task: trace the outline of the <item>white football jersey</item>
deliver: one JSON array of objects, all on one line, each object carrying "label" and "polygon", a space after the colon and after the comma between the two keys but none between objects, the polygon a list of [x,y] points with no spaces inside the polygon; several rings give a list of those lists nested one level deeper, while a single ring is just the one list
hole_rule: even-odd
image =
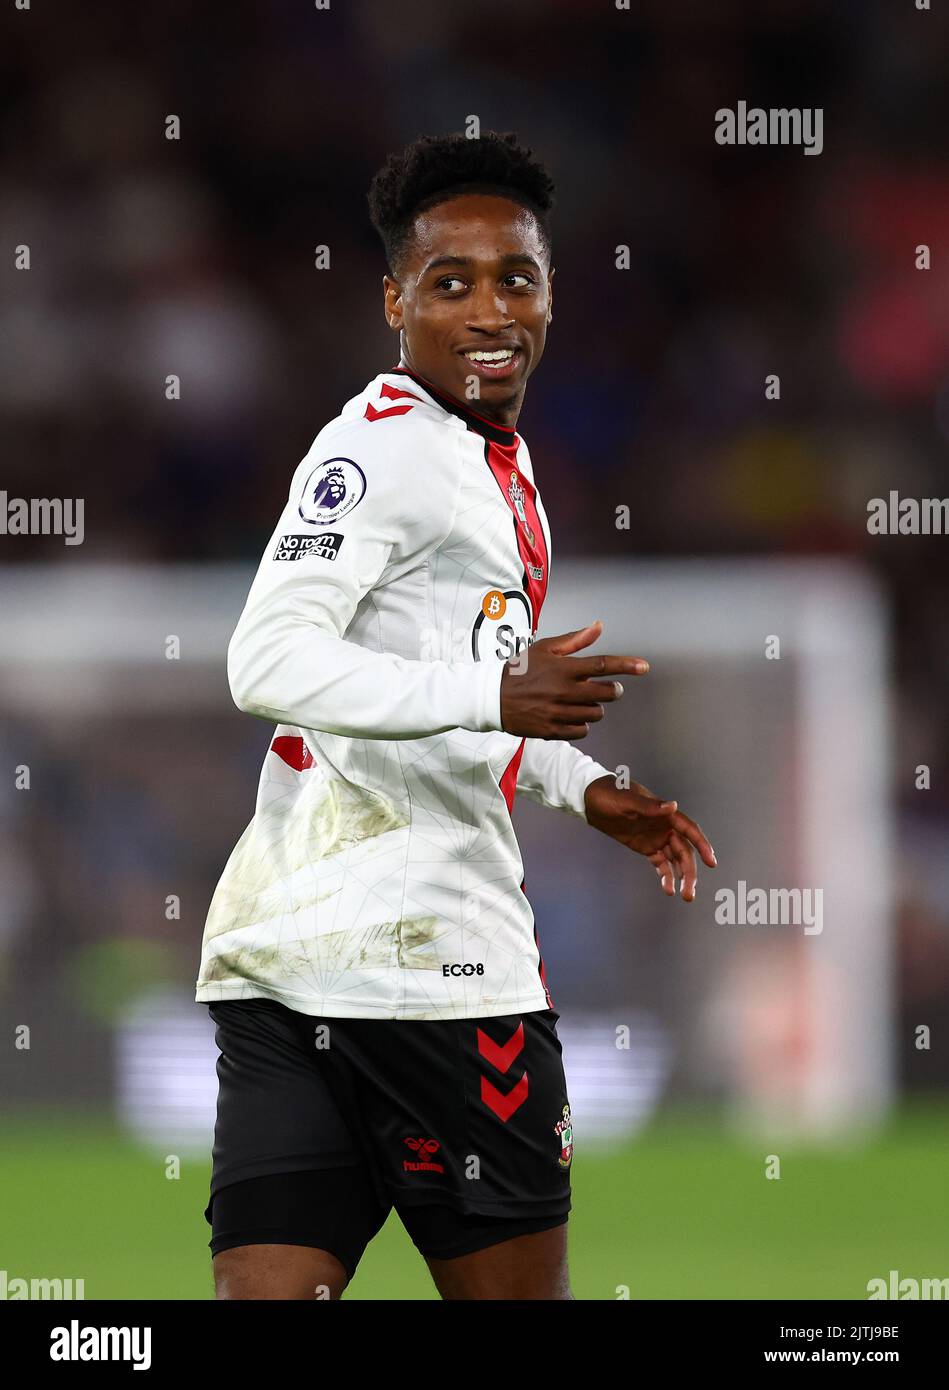
[{"label": "white football jersey", "polygon": [[610,771],[566,741],[514,737],[500,726],[500,683],[505,661],[535,638],[550,572],[550,536],[526,444],[514,430],[497,426],[401,367],[379,374],[320,433],[294,474],[286,506],[266,549],[227,652],[230,689],[239,708],[277,725],[260,777],[254,818],[236,844],[214,894],[205,927],[196,1001],[267,997],[308,1015],[418,1019],[478,1018],[552,1006],[511,814],[515,792],[583,818],[586,785]]}]

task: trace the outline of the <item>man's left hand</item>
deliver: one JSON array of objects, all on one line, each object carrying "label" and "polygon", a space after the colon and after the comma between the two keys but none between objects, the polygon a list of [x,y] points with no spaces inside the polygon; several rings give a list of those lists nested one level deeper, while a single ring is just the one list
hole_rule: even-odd
[{"label": "man's left hand", "polygon": [[628,788],[617,788],[614,776],[608,775],[591,782],[584,793],[587,822],[632,850],[643,855],[654,865],[664,893],[674,897],[676,873],[681,879],[681,898],[689,903],[695,899],[697,878],[696,849],[705,864],[712,869],[718,866],[712,847],[698,824],[678,810],[677,801],[663,801],[639,783],[631,783]]}]

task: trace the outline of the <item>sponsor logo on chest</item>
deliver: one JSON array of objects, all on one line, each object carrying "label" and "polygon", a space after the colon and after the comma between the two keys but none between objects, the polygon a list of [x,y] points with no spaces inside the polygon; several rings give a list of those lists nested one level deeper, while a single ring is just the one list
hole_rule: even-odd
[{"label": "sponsor logo on chest", "polygon": [[495,589],[487,590],[481,601],[481,609],[472,628],[472,654],[475,660],[509,660],[527,647],[532,639],[533,626],[530,599],[521,589]]}]

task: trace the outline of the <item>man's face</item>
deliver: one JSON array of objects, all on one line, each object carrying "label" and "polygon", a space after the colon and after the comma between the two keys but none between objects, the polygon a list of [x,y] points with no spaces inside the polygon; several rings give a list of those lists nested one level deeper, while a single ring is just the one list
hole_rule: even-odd
[{"label": "man's face", "polygon": [[[403,363],[449,395],[496,418],[512,424],[520,408],[527,380],[543,354],[551,306],[551,275],[536,219],[529,210],[503,196],[465,194],[436,205],[415,218],[413,236],[400,269],[400,281],[385,276],[385,308],[389,326],[402,333]],[[487,362],[478,354],[508,354]]]}]

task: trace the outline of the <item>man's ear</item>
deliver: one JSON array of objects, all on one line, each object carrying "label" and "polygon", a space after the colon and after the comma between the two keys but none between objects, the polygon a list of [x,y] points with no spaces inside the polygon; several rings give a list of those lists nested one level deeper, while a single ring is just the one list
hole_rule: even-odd
[{"label": "man's ear", "polygon": [[548,308],[547,321],[549,324],[552,320],[552,280],[555,272],[555,268],[551,267],[548,273],[547,279],[548,297]]},{"label": "man's ear", "polygon": [[384,309],[388,326],[394,331],[401,331],[403,324],[401,299],[402,293],[400,283],[387,273],[383,278],[384,290]]}]

